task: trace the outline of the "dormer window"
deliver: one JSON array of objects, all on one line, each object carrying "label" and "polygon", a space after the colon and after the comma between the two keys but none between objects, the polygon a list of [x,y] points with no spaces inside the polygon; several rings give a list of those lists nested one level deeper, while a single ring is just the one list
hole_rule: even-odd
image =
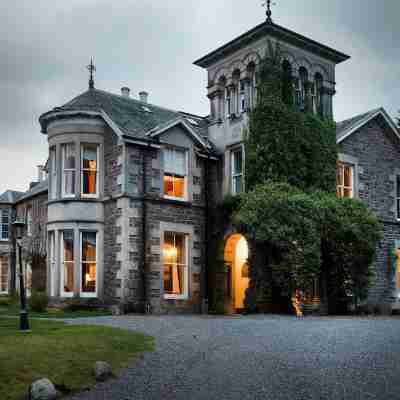
[{"label": "dormer window", "polygon": [[98,195],[98,154],[98,150],[99,146],[92,144],[85,144],[81,146],[81,193],[83,197],[97,197]]},{"label": "dormer window", "polygon": [[62,166],[63,170],[62,175],[62,193],[63,197],[75,197],[75,191],[76,169],[76,148],[74,143],[70,143],[62,145]]},{"label": "dormer window", "polygon": [[164,151],[164,197],[179,200],[186,200],[187,196],[187,151],[173,148],[166,148]]}]

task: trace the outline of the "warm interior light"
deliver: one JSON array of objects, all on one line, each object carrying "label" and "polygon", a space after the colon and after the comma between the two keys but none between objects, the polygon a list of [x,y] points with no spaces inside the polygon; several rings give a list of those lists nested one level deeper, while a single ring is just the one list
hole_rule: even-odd
[{"label": "warm interior light", "polygon": [[178,251],[176,247],[168,245],[165,245],[164,248],[163,253],[164,251],[164,256],[168,258],[176,258],[178,254]]}]

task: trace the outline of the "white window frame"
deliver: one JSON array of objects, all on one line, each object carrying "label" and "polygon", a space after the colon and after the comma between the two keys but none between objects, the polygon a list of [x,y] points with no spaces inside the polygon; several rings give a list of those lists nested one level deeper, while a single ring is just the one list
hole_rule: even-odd
[{"label": "white window frame", "polygon": [[[187,300],[189,297],[189,272],[190,267],[189,262],[189,247],[190,241],[189,234],[184,232],[180,232],[168,230],[162,231],[163,239],[162,243],[164,247],[165,239],[165,233],[171,233],[175,235],[180,235],[184,236],[185,254],[185,258],[186,264],[179,264],[185,266],[184,281],[183,279],[184,287],[183,294],[179,295],[171,294],[164,293],[164,299],[169,300]],[[163,256],[163,260],[162,264],[163,268],[163,273],[164,273],[164,269],[166,264],[164,260],[164,254]],[[164,287],[164,274],[162,275],[163,289]]]},{"label": "white window frame", "polygon": [[73,230],[65,230],[65,231],[61,231],[60,240],[61,245],[60,248],[61,255],[60,260],[61,258],[60,289],[61,297],[66,298],[70,298],[74,297],[74,290],[71,292],[65,292],[64,289],[64,281],[65,275],[64,277],[65,266],[64,264],[66,263],[64,259],[64,235],[66,231],[72,232],[73,232],[73,261],[68,261],[66,262],[73,265],[74,277],[74,289],[75,287],[75,280],[76,267],[75,269],[76,260],[75,247],[76,249],[75,242],[75,231]]},{"label": "white window frame", "polygon": [[189,174],[189,152],[187,149],[170,147],[166,147],[163,151],[167,150],[176,152],[180,152],[184,153],[186,170],[186,175],[184,175],[184,194],[183,198],[179,197],[171,196],[166,195],[164,192],[164,181],[165,175],[174,176],[180,177],[179,176],[179,175],[173,173],[166,170],[164,165],[162,188],[163,194],[163,197],[166,199],[178,201],[187,202],[188,200],[188,184],[189,178],[188,180]]},{"label": "white window frame", "polygon": [[[87,231],[81,231],[80,234],[80,260],[79,269],[80,267],[79,276],[79,283],[80,281],[79,287],[80,297],[85,298],[97,298],[98,296],[98,232],[94,230],[89,232],[89,230]],[[82,272],[83,268],[82,268],[84,263],[83,260],[83,234],[85,233],[95,233],[96,237],[96,262],[95,260],[96,268],[96,291],[94,292],[83,292],[82,285]],[[93,264],[93,262],[84,262],[87,264]]]},{"label": "white window frame", "polygon": [[50,148],[50,178],[51,176],[50,183],[51,189],[50,196],[51,200],[53,200],[57,198],[57,148],[54,146]]},{"label": "white window frame", "polygon": [[6,280],[6,290],[4,291],[1,290],[1,286],[3,285],[0,285],[0,294],[8,294],[9,290],[9,273],[10,273],[9,269],[9,265],[8,263],[4,263],[0,257],[0,282],[1,284],[2,274],[2,270],[4,267],[4,265],[7,269]]},{"label": "white window frame", "polygon": [[[337,183],[337,192],[341,192],[339,198],[345,198],[344,195],[344,190],[346,189],[350,189],[351,191],[351,196],[348,198],[355,198],[355,165],[346,162],[340,161],[338,161],[337,169],[341,167],[342,176],[341,177],[343,184],[344,185],[341,185]],[[349,167],[351,171],[351,187],[347,186],[345,186],[345,167]],[[337,173],[338,175],[338,170]]]},{"label": "white window frame", "polygon": [[[62,176],[61,180],[62,184],[62,197],[65,198],[75,198],[76,196],[76,190],[77,168],[77,144],[74,142],[70,142],[68,143],[64,143],[61,145],[62,159]],[[65,155],[66,149],[68,145],[74,145],[75,149],[75,168],[73,169],[68,168],[67,170],[65,167]],[[75,179],[73,191],[75,193],[69,194],[65,193],[65,172],[73,172],[71,171],[75,172]]]},{"label": "white window frame", "polygon": [[[245,168],[245,156],[244,147],[242,144],[240,147],[236,147],[230,150],[230,166],[231,194],[234,195],[238,195],[245,192],[245,176],[244,172]],[[240,173],[235,173],[234,168],[235,165],[234,160],[235,154],[240,152],[242,156],[242,172]],[[237,193],[235,183],[235,178],[237,178],[241,176],[242,178],[242,191]]]},{"label": "white window frame", "polygon": [[27,207],[26,212],[26,220],[27,232],[27,236],[32,236],[32,229],[33,221],[32,217],[33,207]]},{"label": "white window frame", "polygon": [[[100,171],[99,164],[99,144],[95,143],[83,143],[82,142],[80,152],[81,150],[81,170],[80,174],[81,188],[80,192],[82,198],[98,198],[99,196],[99,169]],[[96,158],[97,156],[96,165],[96,193],[94,194],[84,194],[83,191],[83,176],[85,171],[95,171],[92,169],[84,169],[83,166],[83,151],[85,146],[92,147],[96,146]]]},{"label": "white window frame", "polygon": [[[0,209],[0,241],[9,241],[10,239],[10,210],[6,209]],[[3,226],[7,226],[7,237],[4,237],[3,234]],[[3,222],[4,216],[6,213],[8,222],[6,223]]]},{"label": "white window frame", "polygon": [[55,290],[55,284],[56,262],[56,246],[55,248],[56,243],[55,239],[56,235],[56,231],[49,231],[48,233],[49,245],[49,255],[50,277],[50,296],[53,297],[56,295]]}]

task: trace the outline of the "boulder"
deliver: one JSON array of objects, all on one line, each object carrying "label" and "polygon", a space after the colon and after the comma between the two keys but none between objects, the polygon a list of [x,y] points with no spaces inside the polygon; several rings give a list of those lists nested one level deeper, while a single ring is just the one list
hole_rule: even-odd
[{"label": "boulder", "polygon": [[95,362],[94,371],[96,381],[101,382],[103,382],[112,376],[112,370],[110,365],[106,362],[100,361]]},{"label": "boulder", "polygon": [[55,400],[57,397],[57,392],[52,382],[48,378],[44,378],[34,382],[30,387],[29,392],[29,400]]}]

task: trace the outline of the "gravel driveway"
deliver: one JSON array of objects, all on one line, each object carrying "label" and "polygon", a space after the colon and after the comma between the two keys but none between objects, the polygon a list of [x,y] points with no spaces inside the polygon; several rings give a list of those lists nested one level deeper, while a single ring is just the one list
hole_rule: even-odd
[{"label": "gravel driveway", "polygon": [[298,319],[294,317],[268,316],[237,317],[179,316],[126,316],[96,318],[76,320],[71,323],[100,324],[144,332],[156,337],[156,352],[145,354],[144,358],[135,363],[118,378],[97,386],[93,390],[70,398],[80,400],[177,399],[193,400],[202,399],[275,399],[305,400],[312,399],[400,399],[400,319],[392,318],[314,318]]}]

